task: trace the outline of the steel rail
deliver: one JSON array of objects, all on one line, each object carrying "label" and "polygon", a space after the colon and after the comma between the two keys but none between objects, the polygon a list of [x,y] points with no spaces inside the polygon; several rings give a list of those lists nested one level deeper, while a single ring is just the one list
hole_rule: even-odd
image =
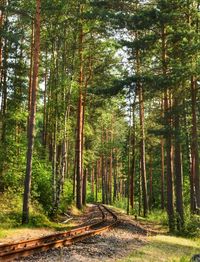
[{"label": "steel rail", "polygon": [[98,205],[98,207],[102,214],[102,220],[99,222],[93,223],[90,225],[79,227],[68,231],[62,232],[57,233],[49,235],[43,237],[25,240],[20,241],[15,243],[11,243],[0,245],[0,256],[1,258],[1,253],[6,251],[6,252],[15,250],[21,248],[23,248],[36,245],[37,244],[40,242],[47,242],[55,240],[59,238],[60,237],[68,237],[73,236],[77,234],[80,234],[88,230],[92,227],[97,226],[102,223],[105,219],[105,215],[102,211],[100,207]]},{"label": "steel rail", "polygon": [[[87,238],[101,233],[109,229],[114,226],[117,222],[117,216],[111,211],[103,205],[97,205],[102,215],[102,218],[100,222],[93,223],[90,225],[82,227],[68,231],[35,239],[32,239],[15,243],[5,244],[0,246],[0,261],[8,262],[18,258],[29,256],[36,253],[36,251],[46,251],[50,249],[55,248],[72,245],[72,244]],[[105,215],[105,211],[103,211],[102,206],[106,211],[106,212],[110,214],[114,220],[111,224],[104,226],[100,226],[107,221],[107,215]]]}]

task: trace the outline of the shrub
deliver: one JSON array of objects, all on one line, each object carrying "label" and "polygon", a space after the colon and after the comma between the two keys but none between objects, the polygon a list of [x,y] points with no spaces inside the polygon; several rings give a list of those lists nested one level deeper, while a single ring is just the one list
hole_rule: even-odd
[{"label": "shrub", "polygon": [[51,183],[52,177],[51,167],[47,165],[46,161],[38,161],[35,157],[33,164],[32,186],[32,190],[31,194],[33,199],[40,203],[47,214],[51,208],[52,202],[52,187]]},{"label": "shrub", "polygon": [[72,204],[74,199],[73,196],[73,184],[72,180],[67,179],[64,184],[63,193],[61,197],[61,201],[59,209],[61,210],[59,211],[66,212],[66,208]]},{"label": "shrub", "polygon": [[200,216],[196,215],[191,215],[191,214],[187,212],[185,215],[185,225],[184,232],[181,233],[184,235],[190,237],[200,237]]},{"label": "shrub", "polygon": [[167,211],[166,213],[166,211],[158,210],[153,210],[152,212],[148,214],[148,218],[146,218],[150,221],[162,224],[162,225],[166,225],[167,227],[168,223]]},{"label": "shrub", "polygon": [[11,190],[9,187],[6,192],[0,195],[0,211],[1,209],[0,218],[0,224],[2,228],[8,228],[18,226],[21,224],[22,203],[22,197],[21,192],[18,192]]}]

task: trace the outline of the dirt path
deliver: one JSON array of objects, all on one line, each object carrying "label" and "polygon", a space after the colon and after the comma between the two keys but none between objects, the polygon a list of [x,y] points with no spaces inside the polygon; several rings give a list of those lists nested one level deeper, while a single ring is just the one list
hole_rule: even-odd
[{"label": "dirt path", "polygon": [[[83,262],[87,262],[94,261],[92,262],[103,261],[115,261],[119,259],[122,259],[135,249],[139,248],[147,243],[147,231],[135,221],[130,219],[129,217],[121,213],[118,213],[119,222],[115,228],[102,234],[88,239],[78,243],[72,246],[60,249],[51,250],[47,252],[39,253],[31,257],[22,259],[18,261],[45,261],[49,262],[54,261],[58,261]],[[90,218],[85,219],[84,217],[83,222]],[[91,214],[92,212],[87,213]]]}]

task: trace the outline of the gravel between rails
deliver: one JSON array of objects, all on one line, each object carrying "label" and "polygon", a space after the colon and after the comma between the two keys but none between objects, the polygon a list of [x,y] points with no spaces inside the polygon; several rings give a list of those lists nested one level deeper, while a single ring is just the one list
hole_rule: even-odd
[{"label": "gravel between rails", "polygon": [[134,250],[139,248],[147,243],[147,231],[139,225],[136,221],[132,220],[127,216],[121,213],[117,213],[119,221],[115,228],[109,231],[105,232],[100,235],[95,236],[82,241],[71,246],[58,249],[50,250],[46,252],[42,252],[35,255],[18,260],[22,262],[27,261],[34,262],[32,261],[45,262],[83,262],[116,261],[126,256]]}]

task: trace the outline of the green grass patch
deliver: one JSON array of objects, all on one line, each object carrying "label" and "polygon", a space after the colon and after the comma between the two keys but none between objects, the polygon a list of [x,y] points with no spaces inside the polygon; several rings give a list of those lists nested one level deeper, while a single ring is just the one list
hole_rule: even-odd
[{"label": "green grass patch", "polygon": [[194,254],[196,254],[200,253],[200,239],[193,240],[191,239],[187,239],[179,237],[163,235],[156,235],[158,236],[149,237],[148,240],[148,244],[147,244],[140,248],[133,251],[128,257],[123,259],[118,261],[128,262],[131,261],[139,262],[143,261],[152,262],[188,262]]},{"label": "green grass patch", "polygon": [[[10,190],[0,195],[0,237],[1,239],[11,235],[18,230],[34,229],[43,228],[49,229],[53,231],[63,231],[71,229],[75,225],[71,223],[63,224],[58,221],[62,221],[66,218],[64,216],[59,218],[56,222],[50,220],[40,205],[36,201],[31,204],[30,211],[30,215],[29,222],[26,226],[21,224],[22,218],[22,196],[19,192],[18,194]],[[72,208],[73,213],[78,213],[78,211],[74,208]]]}]

